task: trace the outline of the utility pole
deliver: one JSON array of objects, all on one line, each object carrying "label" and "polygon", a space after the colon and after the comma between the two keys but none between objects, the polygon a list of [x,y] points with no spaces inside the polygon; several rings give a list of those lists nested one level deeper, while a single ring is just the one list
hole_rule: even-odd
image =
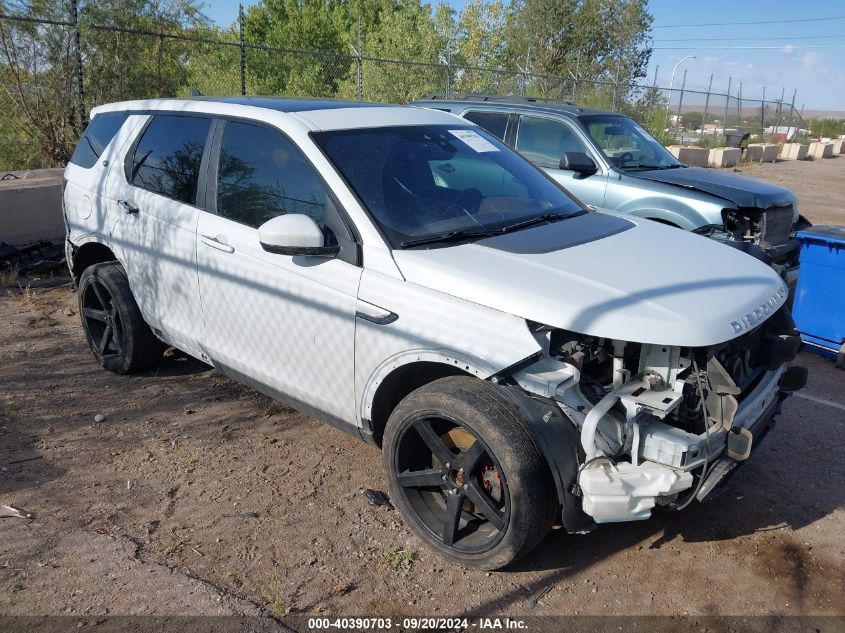
[{"label": "utility pole", "polygon": [[447,38],[446,45],[446,92],[447,96],[451,96],[451,69],[452,39],[451,32]]},{"label": "utility pole", "polygon": [[83,67],[81,51],[81,39],[77,0],[71,0],[71,10],[74,29],[76,56],[77,93],[80,127],[80,131],[86,127],[87,119],[84,101]]},{"label": "utility pole", "polygon": [[706,96],[704,111],[702,118],[702,124],[701,126],[702,136],[704,136],[704,132],[709,105],[710,95],[712,87],[713,78],[713,74],[711,73]]},{"label": "utility pole", "polygon": [[[790,120],[787,131],[786,136],[786,141],[790,140],[789,138],[790,134],[789,133],[790,129],[794,128],[795,103],[797,96],[797,88],[794,90],[790,108]],[[797,130],[793,129],[793,137],[795,134]]]},{"label": "utility pole", "polygon": [[239,51],[240,73],[241,95],[246,96],[246,82],[245,73],[246,69],[245,48],[244,25],[244,17],[243,4],[239,4],[239,16],[238,20],[239,24]]},{"label": "utility pole", "polygon": [[[684,72],[680,94],[676,118],[675,129],[675,134],[676,138],[680,125],[682,104],[683,100],[685,86],[687,74],[687,70],[685,68]],[[681,143],[683,146],[683,133],[681,139]]]},{"label": "utility pole", "polygon": [[783,87],[781,97],[778,103],[778,109],[775,129],[773,133],[778,134],[780,125],[783,106],[784,99],[785,95],[785,87]]},{"label": "utility pole", "polygon": [[356,70],[357,96],[358,100],[363,100],[363,89],[362,50],[362,22],[360,14],[357,21],[357,39],[356,62]]}]

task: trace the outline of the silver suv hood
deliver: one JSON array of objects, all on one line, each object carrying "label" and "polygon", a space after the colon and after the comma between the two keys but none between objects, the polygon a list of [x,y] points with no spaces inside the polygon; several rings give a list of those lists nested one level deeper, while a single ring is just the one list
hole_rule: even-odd
[{"label": "silver suv hood", "polygon": [[739,251],[694,234],[646,220],[609,213],[593,213],[467,244],[420,250],[395,250],[394,258],[407,281],[539,323],[599,337],[677,346],[709,346],[735,338],[765,320],[785,302],[788,293],[782,280],[769,267]]}]

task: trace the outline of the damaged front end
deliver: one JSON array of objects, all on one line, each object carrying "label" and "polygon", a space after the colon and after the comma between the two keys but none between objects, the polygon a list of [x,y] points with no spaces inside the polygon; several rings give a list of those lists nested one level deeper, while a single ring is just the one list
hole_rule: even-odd
[{"label": "damaged front end", "polygon": [[570,531],[589,529],[585,514],[597,523],[648,519],[655,505],[680,510],[696,499],[702,500],[735,467],[745,461],[772,425],[782,401],[788,393],[804,386],[806,369],[788,366],[801,343],[787,308],[783,308],[756,328],[728,342],[704,348],[653,345],[598,338],[535,324],[530,328],[543,347],[542,357],[496,381],[519,390],[534,402],[539,415],[537,434],[549,438],[555,425],[573,426],[568,441],[564,431],[557,452],[570,453],[549,462],[555,472],[563,509],[563,524]]},{"label": "damaged front end", "polygon": [[797,280],[799,247],[795,233],[811,225],[806,219],[796,214],[793,204],[762,209],[741,207],[723,209],[722,213],[723,225],[707,225],[693,231],[742,251],[769,265],[782,277],[789,287],[793,289]]}]

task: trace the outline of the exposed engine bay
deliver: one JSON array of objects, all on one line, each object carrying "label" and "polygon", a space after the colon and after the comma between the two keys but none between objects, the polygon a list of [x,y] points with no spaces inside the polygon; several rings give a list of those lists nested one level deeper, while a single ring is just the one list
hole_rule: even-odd
[{"label": "exposed engine bay", "polygon": [[801,216],[795,223],[796,213],[792,205],[764,209],[748,208],[724,209],[722,213],[724,224],[701,227],[694,232],[739,249],[773,267],[788,283],[792,281],[790,275],[795,274],[798,263],[798,243],[794,235],[796,231],[811,225]]},{"label": "exposed engine bay", "polygon": [[764,323],[736,339],[708,348],[674,347],[597,338],[535,324],[530,328],[545,350],[542,359],[514,373],[512,378],[527,392],[554,401],[580,432],[579,466],[575,490],[582,499],[583,511],[597,523],[647,519],[655,505],[679,509],[705,496],[716,482],[709,479],[749,457],[753,443],[762,437],[785,394],[804,385],[806,370],[785,365],[795,357],[800,342],[787,309],[782,308]]}]

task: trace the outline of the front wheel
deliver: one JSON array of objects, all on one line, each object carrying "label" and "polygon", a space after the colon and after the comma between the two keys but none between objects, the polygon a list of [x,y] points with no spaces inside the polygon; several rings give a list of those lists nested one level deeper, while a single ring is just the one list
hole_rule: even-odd
[{"label": "front wheel", "polygon": [[120,374],[129,374],[152,368],[160,361],[164,346],[156,337],[144,320],[131,292],[123,267],[117,261],[92,265],[84,271],[80,279],[78,291],[79,311],[88,343],[97,361],[104,369]]},{"label": "front wheel", "polygon": [[557,508],[557,501],[547,463],[526,429],[520,415],[492,384],[471,377],[450,377],[435,381],[413,392],[400,403],[389,419],[383,440],[384,462],[391,494],[410,529],[438,553],[466,567],[497,569],[514,562],[535,547],[549,531]]}]

